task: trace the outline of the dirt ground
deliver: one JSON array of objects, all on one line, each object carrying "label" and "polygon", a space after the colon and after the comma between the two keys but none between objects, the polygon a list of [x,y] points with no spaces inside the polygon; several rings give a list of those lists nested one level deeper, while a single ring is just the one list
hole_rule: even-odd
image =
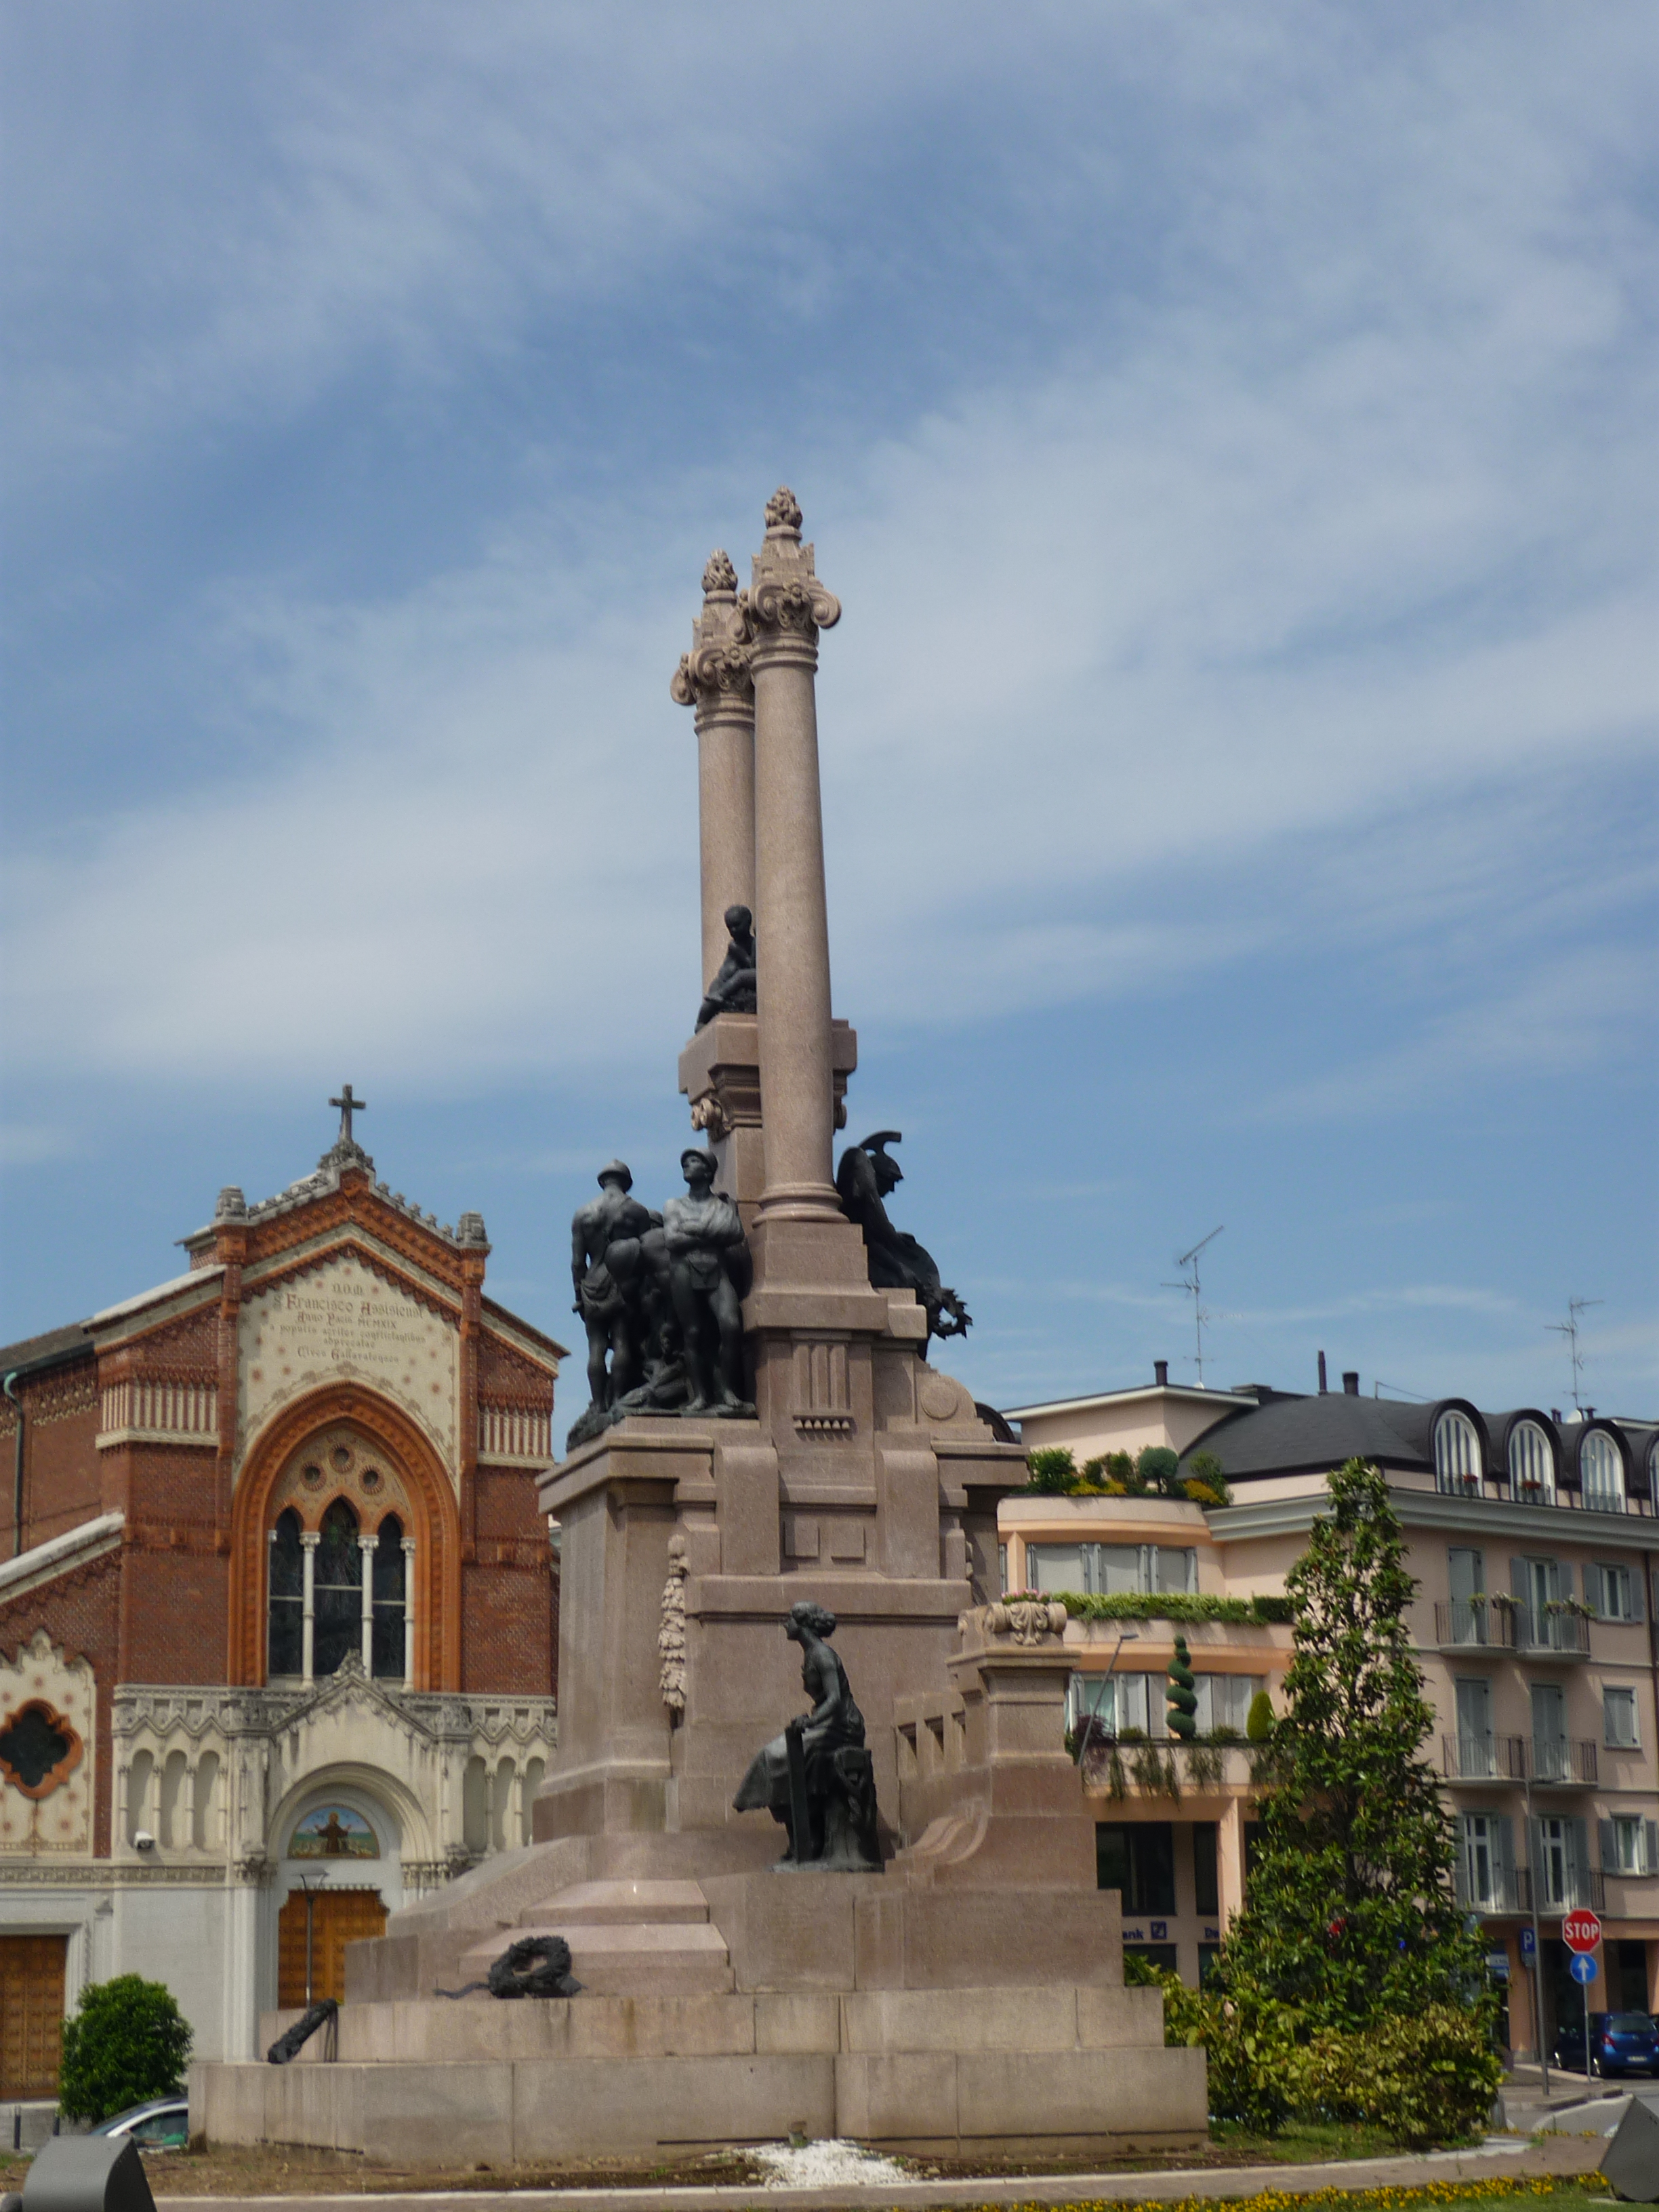
[{"label": "dirt ground", "polygon": [[[372,2166],[349,2154],[264,2145],[145,2154],[145,2166],[154,2196],[161,2198],[481,2190],[648,2186],[665,2184],[764,2185],[766,2170],[741,2149],[650,2166],[626,2160],[586,2160],[552,2165],[477,2164],[453,2169]],[[1207,2166],[1264,2166],[1385,2154],[1395,2147],[1371,2131],[1332,2128],[1285,2133],[1272,2140],[1220,2130],[1206,2151],[1126,2153],[1120,2158],[1033,2156],[904,2159],[900,2160],[919,2179],[982,2179],[1087,2172],[1148,2172]],[[21,2190],[29,2161],[0,2154],[0,2191]]]}]

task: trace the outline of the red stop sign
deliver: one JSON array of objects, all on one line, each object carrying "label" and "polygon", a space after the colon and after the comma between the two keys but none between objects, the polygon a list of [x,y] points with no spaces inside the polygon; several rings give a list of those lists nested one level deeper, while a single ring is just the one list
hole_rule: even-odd
[{"label": "red stop sign", "polygon": [[1601,1940],[1602,1931],[1601,1923],[1596,1914],[1588,1910],[1579,1910],[1565,1916],[1562,1926],[1563,1940],[1569,1949],[1575,1954],[1588,1954],[1594,1951]]}]

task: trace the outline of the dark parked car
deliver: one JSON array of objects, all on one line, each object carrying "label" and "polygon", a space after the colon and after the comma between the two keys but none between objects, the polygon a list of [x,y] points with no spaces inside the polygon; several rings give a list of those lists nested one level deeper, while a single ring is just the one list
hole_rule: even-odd
[{"label": "dark parked car", "polygon": [[[1651,2014],[1627,2010],[1620,2013],[1592,2012],[1589,2016],[1590,2049],[1594,2071],[1606,2077],[1631,2073],[1659,2074],[1659,2027]],[[1583,2071],[1584,2067],[1584,2031],[1582,2019],[1565,2021],[1559,2026],[1555,2040],[1554,2063],[1566,2070]]]}]

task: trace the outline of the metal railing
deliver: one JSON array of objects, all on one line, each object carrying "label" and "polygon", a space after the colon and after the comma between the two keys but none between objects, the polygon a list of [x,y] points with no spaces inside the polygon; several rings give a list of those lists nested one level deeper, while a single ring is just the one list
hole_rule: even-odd
[{"label": "metal railing", "polygon": [[1514,1648],[1522,1652],[1546,1651],[1562,1656],[1589,1656],[1589,1620],[1572,1611],[1516,1606],[1511,1608]]},{"label": "metal railing", "polygon": [[1592,1741],[1533,1737],[1531,1744],[1531,1770],[1534,1779],[1541,1784],[1588,1786],[1595,1784],[1598,1779],[1597,1747]]},{"label": "metal railing", "polygon": [[1489,1602],[1484,1599],[1440,1601],[1435,1604],[1435,1640],[1440,1646],[1487,1646],[1512,1649],[1515,1640],[1512,1606]]},{"label": "metal railing", "polygon": [[1448,1781],[1521,1784],[1529,1778],[1541,1785],[1593,1786],[1599,1781],[1597,1746],[1592,1741],[1462,1732],[1441,1737],[1441,1772]]},{"label": "metal railing", "polygon": [[[1454,1874],[1456,1903],[1464,1910],[1494,1916],[1529,1914],[1533,1908],[1533,1870],[1525,1867],[1510,1869],[1489,1869],[1484,1883],[1472,1881],[1468,1866],[1460,1864]],[[1553,1918],[1576,1909],[1605,1910],[1605,1879],[1599,1870],[1585,1869],[1567,1873],[1555,1894],[1549,1881],[1540,1885],[1537,1909],[1541,1917]]]},{"label": "metal railing", "polygon": [[1449,1779],[1468,1782],[1521,1783],[1527,1775],[1526,1742],[1522,1737],[1462,1733],[1442,1737],[1442,1773]]}]

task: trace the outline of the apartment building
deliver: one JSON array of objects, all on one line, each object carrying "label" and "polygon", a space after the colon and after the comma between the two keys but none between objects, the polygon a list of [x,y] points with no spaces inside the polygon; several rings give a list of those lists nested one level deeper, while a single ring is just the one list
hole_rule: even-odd
[{"label": "apartment building", "polygon": [[[1221,1462],[1231,1502],[1218,1508],[1166,1498],[1012,1496],[1000,1512],[1005,1588],[1139,1594],[1149,1619],[1071,1622],[1078,1656],[1072,1699],[1087,1787],[1097,1801],[1102,1881],[1123,1890],[1126,1941],[1196,1979],[1242,1899],[1250,1834],[1251,1755],[1241,1735],[1257,1687],[1280,1706],[1291,1634],[1274,1602],[1320,1510],[1329,1470],[1356,1455],[1382,1468],[1405,1528],[1418,1590],[1412,1626],[1437,1728],[1428,1753],[1440,1773],[1458,1836],[1458,1896],[1486,1926],[1492,1974],[1506,1993],[1508,2038],[1518,2052],[1535,2049],[1538,1997],[1547,2039],[1559,2015],[1582,2002],[1559,1932],[1565,1911],[1589,1905],[1604,1921],[1597,1995],[1614,2008],[1659,2001],[1659,1645],[1655,1629],[1659,1426],[1527,1408],[1494,1414],[1462,1399],[1413,1406],[1360,1395],[1357,1373],[1339,1391],[1297,1395],[1255,1385],[1223,1393],[1170,1384],[1162,1363],[1153,1386],[1010,1410],[1027,1447],[1066,1444],[1078,1462],[1158,1444],[1177,1452],[1182,1480],[1200,1450]],[[1184,1634],[1198,1686],[1200,1745],[1192,1752],[1170,1743],[1164,1726],[1166,1678],[1176,1632]],[[1159,1597],[1194,1597],[1212,1617],[1180,1624],[1157,1615]],[[1536,1914],[1542,1966],[1537,1994],[1522,1949]]]}]

